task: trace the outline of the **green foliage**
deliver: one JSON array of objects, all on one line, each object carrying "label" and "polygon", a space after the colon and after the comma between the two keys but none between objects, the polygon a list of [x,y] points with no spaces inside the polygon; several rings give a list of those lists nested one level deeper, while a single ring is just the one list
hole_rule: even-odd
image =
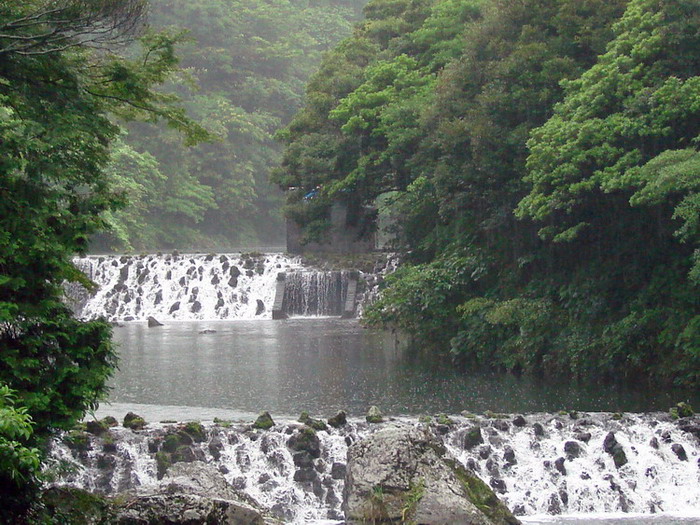
[{"label": "green foliage", "polygon": [[[337,199],[354,206],[379,202],[394,218],[395,245],[404,252],[406,265],[387,280],[381,298],[365,314],[368,323],[390,326],[408,333],[422,349],[450,355],[458,362],[472,366],[577,377],[595,375],[618,380],[654,379],[689,386],[698,385],[700,307],[694,287],[700,282],[700,164],[698,153],[700,112],[699,5],[691,0],[601,0],[451,1],[376,1],[367,4],[365,22],[329,54],[309,86],[307,104],[280,136],[288,145],[275,179],[281,186],[297,188],[288,201],[288,216],[305,226],[308,237],[322,230],[330,205]],[[300,197],[318,186],[319,195],[309,200]]]},{"label": "green foliage", "polygon": [[21,482],[38,473],[40,465],[39,451],[26,445],[32,436],[33,432],[33,424],[31,416],[27,412],[26,407],[16,407],[13,391],[6,385],[0,385],[0,471],[3,476],[9,476],[12,481]]},{"label": "green foliage", "polygon": [[[122,213],[108,218],[117,228],[117,234],[99,239],[99,247],[105,249],[151,249],[171,247],[197,249],[230,248],[232,244],[280,243],[284,229],[281,216],[282,194],[268,181],[270,170],[279,162],[280,146],[272,139],[275,132],[288,123],[303,101],[304,84],[320,60],[322,53],[350,31],[350,23],[365,0],[325,0],[310,3],[305,0],[275,0],[271,2],[256,0],[152,0],[149,20],[157,28],[179,27],[187,30],[187,39],[180,39],[177,50],[184,73],[170,80],[161,97],[181,96],[188,115],[201,123],[216,140],[188,148],[176,131],[149,124],[131,124],[123,141],[139,154],[153,157],[156,172],[149,174],[147,192]],[[138,173],[121,172],[122,176],[132,180]],[[115,168],[120,168],[121,159],[115,158]]]},{"label": "green foliage", "polygon": [[[145,0],[98,0],[91,2],[31,0],[26,2],[0,2],[0,383],[2,387],[0,398],[0,493],[9,503],[2,508],[2,522],[23,522],[36,485],[33,478],[41,454],[34,446],[46,443],[46,436],[58,429],[69,429],[107,393],[106,382],[117,364],[109,325],[101,320],[85,322],[75,319],[63,302],[63,285],[65,281],[92,285],[72,264],[72,256],[86,252],[89,237],[108,226],[106,219],[123,205],[125,192],[143,199],[155,175],[153,160],[115,143],[116,158],[131,170],[120,179],[115,169],[109,174],[110,144],[116,140],[120,131],[113,121],[116,117],[163,120],[194,142],[209,135],[186,116],[174,97],[152,88],[170,77],[176,66],[173,50],[176,39],[170,35],[142,32]],[[129,60],[110,52],[140,36],[140,47]],[[138,180],[145,173],[151,180]]]}]

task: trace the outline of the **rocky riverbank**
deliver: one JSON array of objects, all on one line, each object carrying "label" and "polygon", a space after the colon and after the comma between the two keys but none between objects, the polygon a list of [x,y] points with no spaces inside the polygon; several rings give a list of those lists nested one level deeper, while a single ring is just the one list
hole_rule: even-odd
[{"label": "rocky riverbank", "polygon": [[612,414],[567,412],[558,414],[488,414],[390,419],[374,413],[367,420],[347,419],[342,413],[326,421],[303,414],[300,421],[275,421],[266,415],[251,423],[149,423],[132,414],[118,426],[113,418],[89,424],[65,435],[53,449],[54,467],[63,471],[49,495],[60,495],[67,485],[110,497],[108,508],[114,523],[149,523],[129,520],[138,516],[158,516],[169,509],[177,515],[223,523],[225,516],[248,515],[250,520],[229,523],[310,523],[318,520],[395,522],[446,523],[517,523],[499,499],[518,515],[571,512],[667,512],[700,510],[700,489],[697,482],[700,468],[700,418],[693,416],[675,418],[668,414]]}]

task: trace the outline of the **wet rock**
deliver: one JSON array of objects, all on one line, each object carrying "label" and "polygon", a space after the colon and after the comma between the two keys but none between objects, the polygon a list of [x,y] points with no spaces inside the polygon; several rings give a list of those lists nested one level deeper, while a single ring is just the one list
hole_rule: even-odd
[{"label": "wet rock", "polygon": [[492,476],[496,477],[500,475],[500,471],[498,463],[493,459],[495,458],[489,458],[486,462],[485,466],[487,470],[491,475]]},{"label": "wet rock", "polygon": [[118,505],[115,523],[124,525],[135,523],[162,523],[177,524],[212,523],[234,525],[265,525],[261,509],[255,506],[250,499],[239,495],[213,466],[201,463],[173,465],[158,486],[150,491],[127,497]]},{"label": "wet rock", "polygon": [[431,524],[463,524],[480,525],[495,524],[502,525],[519,523],[497,498],[494,493],[486,484],[456,461],[446,450],[440,441],[429,433],[409,426],[391,425],[352,445],[348,451],[348,461],[343,503],[345,518],[348,525],[371,522],[392,523],[409,522]]},{"label": "wet rock", "polygon": [[683,461],[687,461],[688,459],[687,453],[682,445],[677,443],[674,443],[671,447],[671,449],[676,456],[677,456],[679,460]]},{"label": "wet rock", "polygon": [[311,418],[308,412],[304,411],[299,417],[298,421],[316,430],[327,431],[327,426],[325,422],[319,419]]},{"label": "wet rock", "polygon": [[140,430],[144,428],[146,424],[145,419],[132,412],[130,412],[125,415],[123,422],[123,426],[130,429],[135,430]]},{"label": "wet rock", "polygon": [[213,329],[203,329],[198,332],[199,334],[203,334],[203,335],[216,333],[217,331]]},{"label": "wet rock", "polygon": [[253,424],[253,428],[259,429],[266,430],[270,429],[275,424],[270,414],[266,410],[266,412],[261,413]]},{"label": "wet rock", "polygon": [[102,435],[108,431],[109,427],[102,421],[90,420],[85,423],[85,429],[88,433],[99,436]]},{"label": "wet rock", "polygon": [[217,461],[219,461],[221,457],[221,454],[224,448],[224,445],[221,439],[217,436],[213,437],[208,445],[208,449],[213,458]]},{"label": "wet rock", "polygon": [[468,430],[464,437],[463,445],[466,450],[470,450],[477,445],[484,443],[481,428],[476,425]]},{"label": "wet rock", "polygon": [[492,426],[498,430],[499,430],[503,432],[507,432],[508,431],[510,427],[508,423],[504,420],[499,419],[492,421]]},{"label": "wet rock", "polygon": [[548,514],[557,515],[562,513],[561,503],[559,498],[557,494],[551,494],[548,503],[548,508],[547,510]]},{"label": "wet rock", "polygon": [[609,432],[604,439],[603,446],[604,451],[612,456],[616,468],[620,468],[628,462],[624,448],[617,441],[613,432]]},{"label": "wet rock", "polygon": [[151,328],[161,326],[164,324],[160,322],[152,316],[149,316],[147,319],[148,327]]},{"label": "wet rock", "polygon": [[659,449],[659,443],[657,438],[656,437],[652,437],[649,444],[650,447],[657,450]]},{"label": "wet rock", "polygon": [[566,476],[567,472],[565,466],[565,458],[561,457],[560,457],[555,460],[554,465],[557,471],[559,471],[562,475]]},{"label": "wet rock", "polygon": [[478,454],[481,459],[485,459],[489,458],[492,452],[492,447],[489,445],[485,445],[480,447],[479,446]]},{"label": "wet rock", "polygon": [[679,428],[683,431],[693,435],[700,441],[700,417],[687,417],[682,419],[678,420],[677,424]]},{"label": "wet rock", "polygon": [[301,451],[293,454],[293,461],[295,466],[299,468],[312,468],[314,464],[314,459],[309,452],[305,451]]},{"label": "wet rock", "polygon": [[180,301],[176,302],[171,306],[169,310],[169,314],[171,314],[180,309]]},{"label": "wet rock", "polygon": [[571,460],[580,457],[583,453],[583,449],[579,443],[575,441],[567,441],[564,445],[564,451],[568,460]]},{"label": "wet rock", "polygon": [[517,464],[517,461],[515,456],[515,452],[512,447],[508,446],[507,445],[504,449],[504,459],[508,465],[513,465]]},{"label": "wet rock", "polygon": [[665,431],[661,433],[661,439],[664,443],[668,443],[670,444],[672,440],[672,437],[670,431]]},{"label": "wet rock", "polygon": [[255,315],[258,316],[265,312],[265,305],[263,301],[257,298],[256,303],[256,311]]},{"label": "wet rock", "polygon": [[592,437],[591,433],[587,432],[579,432],[574,435],[575,439],[584,443],[588,443]]},{"label": "wet rock", "polygon": [[522,427],[526,426],[527,422],[523,415],[517,415],[513,420],[512,422],[514,426],[518,427]]},{"label": "wet rock", "polygon": [[506,493],[507,489],[506,488],[506,484],[504,480],[496,478],[492,478],[489,483],[491,487],[492,488],[493,488],[495,492],[502,494]]},{"label": "wet rock", "polygon": [[334,416],[328,419],[328,423],[331,427],[338,428],[347,424],[347,417],[345,412],[341,410]]},{"label": "wet rock", "polygon": [[287,446],[293,451],[306,451],[314,458],[320,458],[320,442],[315,432],[311,427],[303,426],[290,436],[290,437],[287,441]]},{"label": "wet rock", "polygon": [[366,422],[376,424],[384,422],[383,417],[381,412],[377,406],[371,406],[368,411],[366,417]]},{"label": "wet rock", "polygon": [[236,277],[231,277],[228,281],[228,286],[230,286],[232,288],[236,288],[238,284],[238,278]]},{"label": "wet rock", "polygon": [[535,436],[540,437],[544,436],[545,432],[543,426],[538,422],[537,422],[533,424],[533,431],[535,435]]},{"label": "wet rock", "polygon": [[194,301],[191,308],[191,312],[196,313],[200,311],[202,306],[200,302],[198,301]]},{"label": "wet rock", "polygon": [[331,468],[331,478],[337,480],[344,479],[346,474],[346,464],[337,462],[334,462]]},{"label": "wet rock", "polygon": [[293,477],[294,481],[301,482],[311,482],[315,480],[318,475],[316,471],[312,468],[305,468],[296,470]]}]

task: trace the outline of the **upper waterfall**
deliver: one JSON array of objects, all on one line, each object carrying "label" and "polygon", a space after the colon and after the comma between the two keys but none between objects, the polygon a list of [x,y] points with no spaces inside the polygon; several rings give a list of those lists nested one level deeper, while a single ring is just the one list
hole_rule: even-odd
[{"label": "upper waterfall", "polygon": [[175,254],[129,256],[125,255],[91,256],[75,259],[75,264],[99,287],[94,294],[83,299],[76,307],[76,314],[84,318],[104,317],[110,321],[143,321],[152,316],[160,320],[212,320],[270,318],[275,294],[275,281],[279,273],[297,270],[302,267],[300,259],[277,253],[259,254]]}]

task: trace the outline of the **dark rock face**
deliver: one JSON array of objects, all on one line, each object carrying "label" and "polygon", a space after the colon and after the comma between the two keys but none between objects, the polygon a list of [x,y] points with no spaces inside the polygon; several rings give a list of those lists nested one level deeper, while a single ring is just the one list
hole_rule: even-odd
[{"label": "dark rock face", "polygon": [[616,468],[620,468],[628,462],[624,448],[618,442],[613,432],[609,432],[606,436],[603,443],[604,451],[612,456]]},{"label": "dark rock face", "polygon": [[580,457],[583,453],[583,449],[579,443],[575,441],[567,441],[564,445],[564,451],[566,455],[569,460]]},{"label": "dark rock face", "polygon": [[135,430],[140,430],[144,428],[146,424],[145,420],[142,417],[130,412],[125,415],[123,422],[123,426],[130,429]]},{"label": "dark rock face", "polygon": [[480,427],[476,426],[470,429],[466,434],[464,438],[464,448],[468,450],[472,449],[475,446],[484,442],[481,431]]},{"label": "dark rock face", "polygon": [[152,316],[147,317],[148,326],[149,328],[161,326],[164,324],[160,322]]},{"label": "dark rock face", "polygon": [[345,411],[340,411],[337,415],[332,417],[328,419],[328,424],[334,428],[338,428],[347,424],[347,417]]},{"label": "dark rock face", "polygon": [[671,446],[671,449],[678,458],[679,460],[684,461],[688,461],[688,457],[686,452],[683,446],[679,444],[675,443]]},{"label": "dark rock face", "polygon": [[304,426],[296,431],[287,441],[287,446],[293,451],[299,452],[304,451],[310,454],[314,458],[319,458],[321,453],[320,442],[314,430],[310,427]]},{"label": "dark rock face", "polygon": [[354,444],[349,448],[343,508],[347,525],[371,522],[410,522],[437,525],[459,524],[466,525],[514,525],[520,523],[497,498],[494,493],[486,484],[456,461],[432,434],[412,427],[402,426],[389,426]]}]

